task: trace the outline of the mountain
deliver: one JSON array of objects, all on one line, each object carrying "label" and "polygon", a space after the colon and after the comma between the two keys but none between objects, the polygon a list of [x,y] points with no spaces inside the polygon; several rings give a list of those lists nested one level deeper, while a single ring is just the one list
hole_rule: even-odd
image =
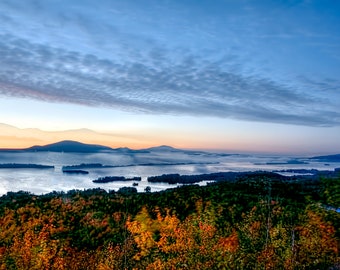
[{"label": "mountain", "polygon": [[21,150],[26,151],[42,151],[61,152],[73,152],[90,153],[104,151],[110,151],[114,150],[112,148],[100,145],[90,144],[86,144],[75,141],[67,140],[63,141],[62,141],[55,143],[42,146],[33,146],[29,148],[23,149]]},{"label": "mountain", "polygon": [[145,151],[162,152],[175,152],[182,151],[184,150],[177,149],[170,146],[162,145],[160,146],[154,147],[143,149]]},{"label": "mountain", "polygon": [[336,154],[334,155],[318,156],[316,156],[309,159],[314,159],[324,162],[340,162],[340,154]]},{"label": "mountain", "polygon": [[[148,148],[141,150],[137,150],[140,151],[150,152],[161,153],[181,153],[189,155],[212,155],[221,156],[221,155],[225,156],[226,154],[219,154],[211,153],[203,151],[193,150],[186,150],[180,149],[165,145],[162,145],[160,146]],[[226,155],[230,156],[229,155],[229,154]]]}]

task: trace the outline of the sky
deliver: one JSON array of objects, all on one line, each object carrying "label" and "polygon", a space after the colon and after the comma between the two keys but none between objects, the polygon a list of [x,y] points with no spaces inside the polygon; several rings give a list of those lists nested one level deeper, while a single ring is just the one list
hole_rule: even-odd
[{"label": "sky", "polygon": [[299,154],[340,153],[340,0],[259,0],[96,0],[0,0],[0,148],[20,148],[37,144],[42,145],[64,139],[71,139],[117,147],[141,148],[164,144],[182,148],[243,152],[294,153]]}]

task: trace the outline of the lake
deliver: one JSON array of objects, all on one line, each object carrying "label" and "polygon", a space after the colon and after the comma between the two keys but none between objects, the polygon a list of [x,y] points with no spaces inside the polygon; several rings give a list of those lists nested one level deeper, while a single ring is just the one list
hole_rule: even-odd
[{"label": "lake", "polygon": [[[99,177],[110,176],[121,176],[130,177],[139,176],[143,178],[136,187],[139,192],[143,192],[146,186],[150,186],[152,192],[158,191],[177,186],[164,183],[148,183],[146,177],[173,173],[184,174],[200,174],[218,172],[268,170],[266,171],[293,169],[307,169],[330,170],[340,167],[340,163],[332,163],[326,164],[322,162],[312,161],[305,158],[282,156],[256,155],[231,155],[199,152],[195,153],[185,152],[160,152],[156,151],[148,153],[95,153],[91,154],[77,153],[43,152],[0,152],[0,163],[23,163],[53,165],[55,169],[0,169],[0,195],[13,191],[25,190],[35,194],[42,194],[54,191],[65,191],[76,189],[102,188],[106,190],[116,190],[125,186],[132,186],[133,182],[124,181],[98,184],[91,181]],[[84,169],[90,173],[85,175],[67,174],[62,172],[62,166],[77,165],[82,163],[100,163],[104,165],[111,165],[117,167]],[[207,183],[202,181],[201,186]]]}]

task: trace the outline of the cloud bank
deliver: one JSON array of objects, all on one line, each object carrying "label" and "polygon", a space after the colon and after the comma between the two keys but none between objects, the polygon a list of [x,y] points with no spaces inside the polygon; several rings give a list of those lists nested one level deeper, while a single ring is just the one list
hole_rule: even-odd
[{"label": "cloud bank", "polygon": [[[67,33],[63,32],[66,44],[70,42],[70,49],[57,45],[63,42],[60,35],[59,43],[44,41],[45,35],[31,38],[26,36],[33,35],[34,27],[17,34],[9,33],[15,23],[15,16],[2,16],[0,22],[6,22],[5,27],[6,31],[0,32],[0,95],[4,97],[13,97],[42,100],[48,102],[72,103],[95,107],[104,107],[138,113],[205,116],[238,119],[242,120],[281,123],[312,126],[340,126],[340,110],[338,105],[340,101],[339,81],[334,79],[321,79],[301,78],[294,81],[286,81],[271,79],[269,72],[267,77],[263,72],[249,72],[243,71],[248,64],[246,59],[238,55],[236,47],[214,59],[205,55],[205,50],[194,50],[186,43],[174,54],[170,46],[164,46],[159,35],[133,34],[133,27],[126,32],[122,31],[122,25],[115,26],[101,22],[93,22],[93,18],[87,18],[85,14],[71,13],[59,14],[55,12],[50,15],[56,17],[55,24],[46,28],[57,29],[57,22],[77,26],[68,34],[81,32],[78,39],[67,39]],[[105,58],[106,37],[112,42],[112,48]],[[213,39],[214,32],[205,31],[205,35],[211,34]],[[92,43],[84,39],[87,34]],[[137,13],[134,20],[140,20]],[[92,48],[86,51],[86,45]],[[119,57],[112,56],[115,52]],[[73,46],[76,41],[79,46]],[[132,46],[135,41],[137,45]]]}]

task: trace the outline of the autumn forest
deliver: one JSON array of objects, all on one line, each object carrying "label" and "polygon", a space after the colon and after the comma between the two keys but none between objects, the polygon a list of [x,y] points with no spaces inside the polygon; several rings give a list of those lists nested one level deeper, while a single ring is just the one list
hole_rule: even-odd
[{"label": "autumn forest", "polygon": [[137,193],[133,187],[108,192],[102,189],[82,190],[74,190],[67,192],[54,192],[39,196],[24,192],[10,192],[0,198],[0,269],[254,269],[340,269],[339,247],[340,231],[340,176],[301,181],[277,179],[274,174],[258,173],[243,176],[231,181],[220,181],[206,186],[190,185],[153,193],[149,192]]}]

